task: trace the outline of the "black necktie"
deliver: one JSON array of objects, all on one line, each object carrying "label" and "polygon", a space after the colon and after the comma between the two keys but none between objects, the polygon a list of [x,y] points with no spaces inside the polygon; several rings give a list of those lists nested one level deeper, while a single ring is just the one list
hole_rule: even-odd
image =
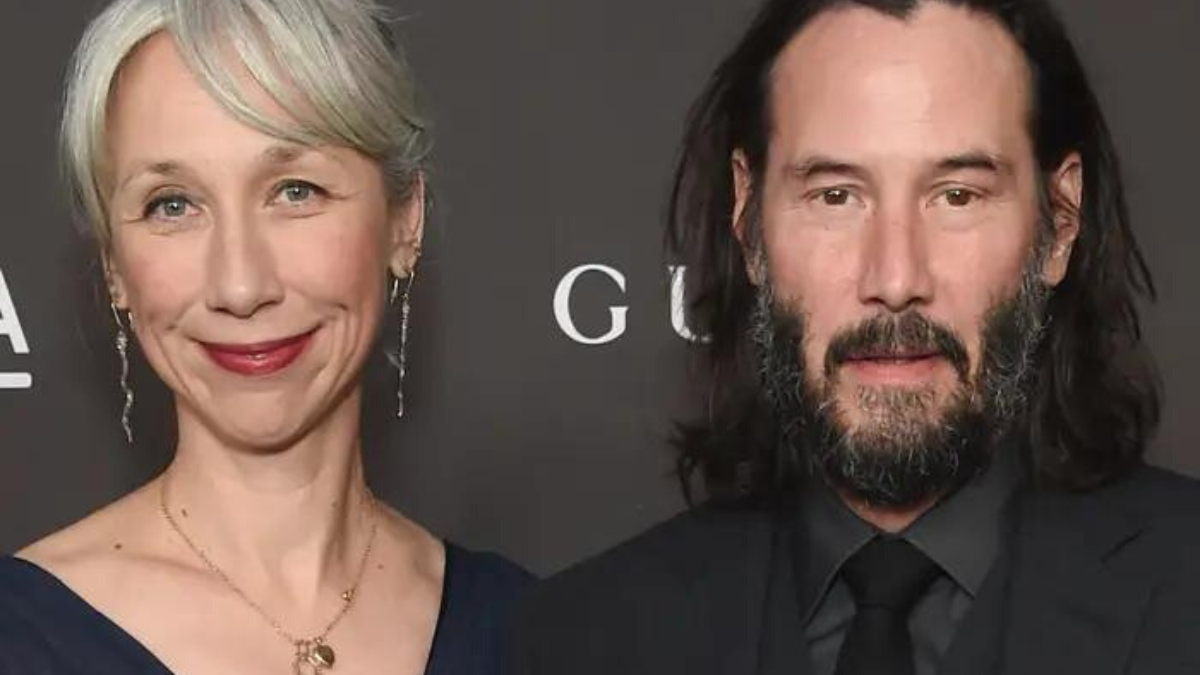
[{"label": "black necktie", "polygon": [[940,572],[940,568],[917,548],[903,539],[880,536],[868,543],[844,564],[841,573],[854,596],[856,613],[839,653],[834,675],[913,675],[915,669],[911,637],[906,623],[913,606]]}]

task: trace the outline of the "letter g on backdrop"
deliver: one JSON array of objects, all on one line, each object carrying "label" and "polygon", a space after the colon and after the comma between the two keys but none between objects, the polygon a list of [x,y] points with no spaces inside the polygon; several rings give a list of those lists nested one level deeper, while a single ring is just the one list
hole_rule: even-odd
[{"label": "letter g on backdrop", "polygon": [[[578,329],[571,315],[570,304],[574,286],[582,275],[592,272],[603,274],[616,284],[623,294],[627,291],[626,278],[620,271],[610,266],[601,264],[585,264],[573,268],[559,282],[553,297],[553,311],[560,330],[571,340],[584,345],[602,345],[615,341],[626,333],[628,306],[609,306],[610,318],[609,329],[602,335],[595,337],[584,336]],[[684,294],[686,266],[669,266],[667,270],[670,278],[670,320],[672,328],[678,336],[690,342],[706,342],[708,338],[696,334],[687,323]]]},{"label": "letter g on backdrop", "polygon": [[621,272],[609,266],[598,264],[589,264],[576,267],[567,273],[559,283],[554,294],[553,303],[554,316],[560,328],[566,336],[578,343],[586,345],[600,345],[610,343],[621,337],[626,332],[628,306],[610,306],[610,327],[604,334],[597,337],[586,337],[578,330],[570,313],[570,299],[575,284],[582,275],[592,272],[604,274],[618,286],[623,294],[626,290],[626,278]]}]

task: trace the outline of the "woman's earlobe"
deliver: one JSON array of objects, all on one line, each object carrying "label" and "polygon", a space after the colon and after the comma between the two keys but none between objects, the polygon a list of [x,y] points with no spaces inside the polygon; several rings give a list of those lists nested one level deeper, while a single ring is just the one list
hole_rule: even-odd
[{"label": "woman's earlobe", "polygon": [[398,280],[407,279],[413,276],[423,253],[422,246],[418,243],[407,247],[401,253],[401,255],[394,256],[389,266],[389,270],[392,276]]},{"label": "woman's earlobe", "polygon": [[103,264],[106,283],[111,303],[114,308],[120,310],[128,310],[128,300],[125,283],[123,277],[110,261],[106,259]]},{"label": "woman's earlobe", "polygon": [[400,279],[409,275],[420,257],[427,211],[425,182],[423,176],[419,176],[416,180],[411,194],[405,203],[396,207],[390,217],[389,226],[392,234],[391,241],[392,250],[389,263],[392,273]]}]

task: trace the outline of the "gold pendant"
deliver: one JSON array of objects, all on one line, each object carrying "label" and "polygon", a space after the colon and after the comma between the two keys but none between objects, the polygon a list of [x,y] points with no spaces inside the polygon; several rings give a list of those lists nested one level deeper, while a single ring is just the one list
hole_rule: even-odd
[{"label": "gold pendant", "polygon": [[333,649],[321,639],[301,640],[296,643],[295,659],[293,665],[293,675],[320,675],[335,665],[336,655]]}]

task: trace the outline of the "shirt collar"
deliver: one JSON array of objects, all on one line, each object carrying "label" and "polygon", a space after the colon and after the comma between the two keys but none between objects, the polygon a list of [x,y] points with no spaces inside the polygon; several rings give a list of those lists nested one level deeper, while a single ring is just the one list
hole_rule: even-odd
[{"label": "shirt collar", "polygon": [[968,483],[955,494],[936,505],[901,534],[934,561],[967,593],[973,598],[977,595],[999,551],[1005,526],[1006,507],[1018,484],[1018,474],[1013,449],[1005,448],[987,470]]},{"label": "shirt collar", "polygon": [[[978,592],[999,550],[1005,526],[1005,507],[1020,481],[1015,448],[1002,446],[988,469],[930,510],[900,534],[942,567],[954,582],[973,598]],[[880,532],[861,519],[820,478],[810,477],[801,488],[792,517],[796,592],[803,623],[807,625],[846,560]]]},{"label": "shirt collar", "polygon": [[801,488],[794,517],[793,537],[796,592],[803,625],[808,624],[844,562],[877,534],[875,528],[855,515],[826,483],[818,477],[810,476]]}]

